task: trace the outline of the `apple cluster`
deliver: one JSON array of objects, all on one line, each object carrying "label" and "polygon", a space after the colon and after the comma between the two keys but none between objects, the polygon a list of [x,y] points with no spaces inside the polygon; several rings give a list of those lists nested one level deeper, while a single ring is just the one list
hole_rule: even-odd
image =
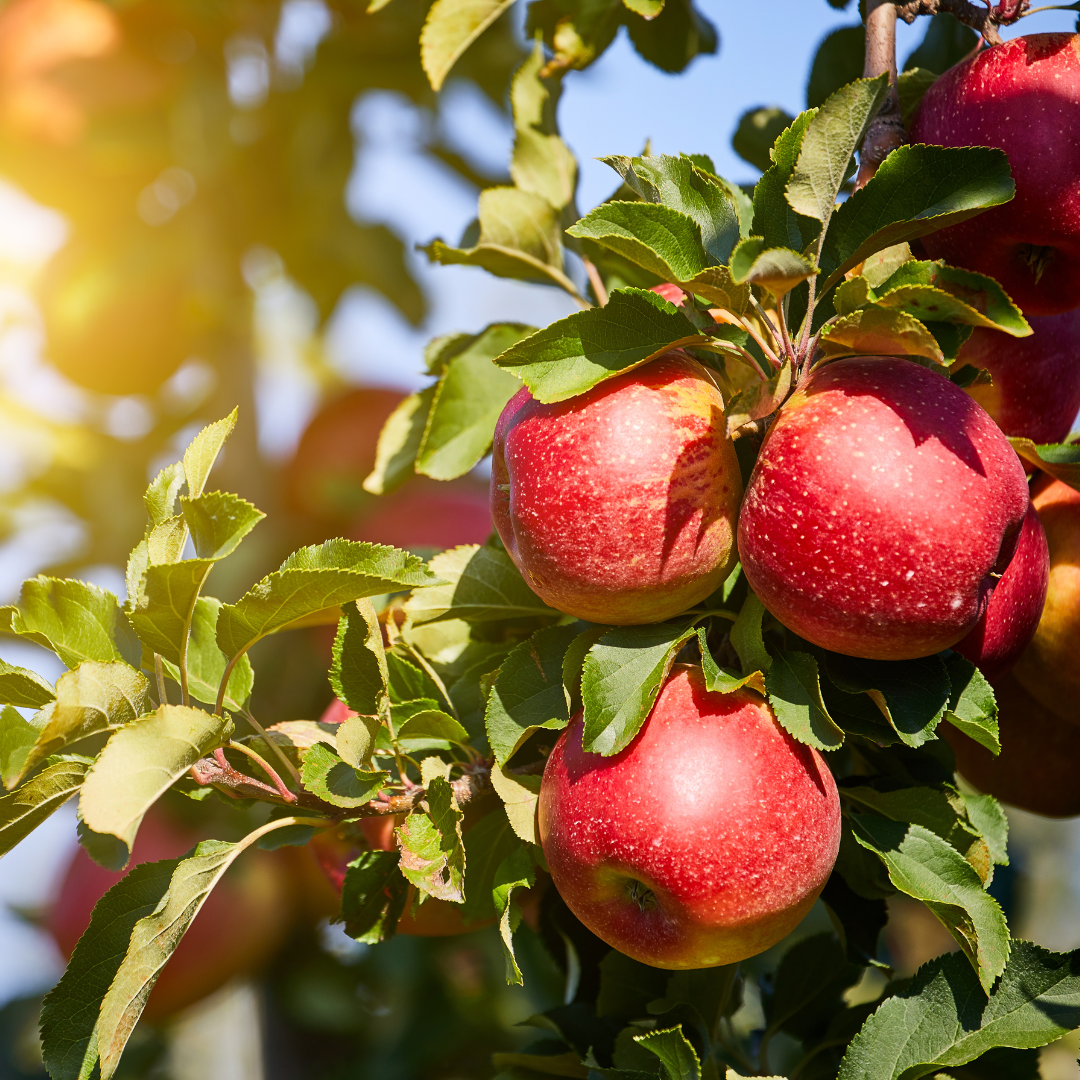
[{"label": "apple cluster", "polygon": [[[723,397],[707,367],[678,349],[563,402],[541,403],[523,388],[507,405],[494,431],[491,514],[503,545],[532,589],[558,611],[606,626],[661,622],[685,612],[703,613],[737,564],[770,615],[790,633],[823,650],[875,661],[912,660],[954,650],[975,663],[998,690],[1002,751],[998,758],[954,729],[948,732],[961,770],[978,788],[1051,815],[1080,813],[1079,789],[1064,776],[1080,747],[1076,653],[1080,633],[1080,493],[1046,476],[1030,482],[1008,435],[1055,443],[1067,435],[1080,404],[1080,37],[1041,34],[981,52],[953,69],[929,90],[914,121],[913,141],[955,146],[992,145],[1009,153],[1018,193],[1014,202],[925,239],[930,255],[999,279],[1032,318],[1033,334],[1025,340],[978,328],[963,347],[959,360],[990,371],[994,383],[964,390],[935,370],[898,357],[855,356],[816,365],[772,419],[745,485],[735,445],[725,429]],[[582,714],[573,719],[547,760],[539,802],[539,834],[554,883],[574,913],[602,939],[645,963],[670,969],[725,964],[759,953],[789,933],[821,892],[836,859],[841,833],[838,791],[822,755],[790,737],[762,698],[747,687],[725,694],[707,690],[700,667],[677,664],[666,677],[646,723],[628,747],[610,758],[584,751]]]}]

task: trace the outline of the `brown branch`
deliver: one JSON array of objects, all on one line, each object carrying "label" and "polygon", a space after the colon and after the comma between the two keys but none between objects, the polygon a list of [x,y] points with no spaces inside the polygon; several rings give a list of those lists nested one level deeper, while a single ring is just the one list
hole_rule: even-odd
[{"label": "brown branch", "polygon": [[885,74],[889,75],[890,87],[881,108],[869,126],[860,151],[860,165],[854,186],[857,191],[866,184],[889,153],[907,141],[902,118],[897,86],[896,35],[897,5],[887,0],[867,0],[864,77],[872,78]]},{"label": "brown branch", "polygon": [[995,7],[973,3],[968,0],[909,0],[896,5],[898,16],[910,25],[918,15],[952,14],[959,22],[970,27],[980,34],[989,45],[1000,45],[1002,40],[997,29],[997,25],[1006,25],[1014,22],[1021,17],[1030,5],[1030,0],[1003,0]]}]

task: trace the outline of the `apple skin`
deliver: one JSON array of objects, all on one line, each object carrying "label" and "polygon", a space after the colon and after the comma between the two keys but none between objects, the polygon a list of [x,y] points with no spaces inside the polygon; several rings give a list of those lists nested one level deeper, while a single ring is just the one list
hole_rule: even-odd
[{"label": "apple skin", "polygon": [[[911,142],[953,146],[993,146],[1006,151],[1017,189],[1013,201],[921,239],[930,256],[995,277],[1027,315],[1056,314],[1080,306],[1080,35],[1059,33],[1022,36],[981,52],[950,69],[930,87],[911,123]],[[1028,245],[1054,249],[1040,276],[1024,255]]]},{"label": "apple skin", "polygon": [[990,372],[994,385],[972,385],[966,390],[994,419],[1006,435],[1028,438],[1037,443],[1058,443],[1067,437],[1080,411],[1080,312],[1080,308],[1058,315],[1028,318],[1034,333],[1027,338],[1016,338],[999,331],[978,327],[959,351],[957,365],[970,364]]},{"label": "apple skin", "polygon": [[442,551],[462,544],[483,544],[492,531],[488,492],[484,485],[467,478],[447,483],[418,476],[407,488],[380,499],[369,513],[355,521],[348,531],[351,539],[391,545],[411,551]]},{"label": "apple skin", "polygon": [[[282,941],[293,916],[292,897],[283,861],[275,853],[256,849],[245,852],[213,890],[163,970],[148,999],[143,1016],[150,1023],[160,1022],[220,988],[234,976],[260,968]],[[45,925],[64,957],[69,958],[90,920],[94,905],[124,874],[103,869],[80,847],[71,859]],[[159,806],[148,812],[139,829],[132,854],[132,864],[181,857],[197,843],[200,836],[174,822]]]},{"label": "apple skin", "polygon": [[997,579],[1012,557],[1029,501],[1025,472],[1010,444],[985,411],[949,380],[913,362],[891,357],[854,357],[830,362],[810,374],[787,402],[768,433],[748,485],[740,517],[739,552],[748,581],[767,609],[791,630],[820,647],[861,658],[897,660],[929,656],[956,644],[978,624]]},{"label": "apple skin", "polygon": [[683,353],[671,352],[645,365],[605,381],[584,394],[563,402],[542,405],[524,388],[509,401],[496,426],[490,491],[492,518],[506,549],[531,588],[548,604],[564,612],[596,623],[635,624],[663,621],[702,600],[720,586],[734,564],[734,528],[743,487],[733,444],[726,436],[722,397],[703,366]]},{"label": "apple skin", "polygon": [[959,773],[979,790],[1017,808],[1049,817],[1069,817],[1080,815],[1080,786],[1077,782],[1076,764],[1080,757],[1080,727],[1066,722],[1045,708],[1024,689],[1010,672],[993,683],[999,711],[998,716],[1001,753],[997,757],[948,723],[942,723],[937,731],[953,747]]},{"label": "apple skin", "polygon": [[[596,935],[626,955],[653,966],[670,969],[700,968],[732,963],[760,953],[788,934],[808,912],[832,871],[840,839],[840,808],[836,785],[822,756],[785,733],[766,704],[749,690],[726,695],[707,692],[700,669],[679,666],[663,686],[651,714],[629,747],[609,758],[582,750],[583,720],[579,713],[561,736],[546,763],[539,800],[539,829],[542,847],[556,888],[573,913]],[[635,882],[653,892],[640,905],[630,894]]]},{"label": "apple skin", "polygon": [[994,678],[1011,669],[1036,633],[1047,595],[1050,567],[1047,537],[1034,504],[1029,504],[1014,555],[990,597],[985,612],[973,630],[955,646],[955,650],[976,664],[987,678]]},{"label": "apple skin", "polygon": [[1065,720],[1080,725],[1080,663],[1077,658],[1080,647],[1080,493],[1062,482],[1043,476],[1034,486],[1033,501],[1046,531],[1049,547],[1049,582],[1046,601],[1035,635],[1015,665],[1014,673],[1019,683],[1044,707]]}]

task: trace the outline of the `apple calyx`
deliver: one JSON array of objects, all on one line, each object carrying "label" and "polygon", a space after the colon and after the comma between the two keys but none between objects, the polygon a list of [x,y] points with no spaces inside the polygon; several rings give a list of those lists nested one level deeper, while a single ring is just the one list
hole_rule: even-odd
[{"label": "apple calyx", "polygon": [[1057,253],[1057,249],[1051,246],[1028,244],[1019,245],[1018,253],[1021,259],[1033,273],[1036,285],[1040,282],[1043,274]]}]

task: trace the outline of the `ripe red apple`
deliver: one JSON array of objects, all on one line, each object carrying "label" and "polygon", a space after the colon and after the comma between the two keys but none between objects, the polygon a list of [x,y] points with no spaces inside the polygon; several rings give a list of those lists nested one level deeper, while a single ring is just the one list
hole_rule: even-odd
[{"label": "ripe red apple", "polygon": [[770,612],[793,631],[821,647],[859,657],[892,660],[929,656],[962,640],[980,620],[997,578],[1011,560],[1029,501],[1025,472],[1014,450],[985,411],[947,379],[909,360],[886,357],[855,357],[830,362],[810,374],[784,406],[765,439],[747,489],[739,523],[739,551],[748,582]]},{"label": "ripe red apple", "polygon": [[1046,600],[1050,565],[1046,534],[1034,505],[1029,504],[1014,555],[993,591],[982,616],[974,629],[953,648],[975,663],[986,677],[994,678],[1011,668],[1035,635]]},{"label": "ripe red apple", "polygon": [[1014,338],[999,331],[977,327],[958,353],[958,366],[965,363],[989,370],[994,385],[977,384],[969,387],[967,392],[987,410],[1006,435],[1029,438],[1037,443],[1057,443],[1067,438],[1080,410],[1080,308],[1063,314],[1028,318],[1034,332],[1027,338]]},{"label": "ripe red apple", "polygon": [[1046,531],[1049,547],[1049,584],[1045,606],[1033,639],[1016,664],[1014,671],[1017,680],[1043,706],[1061,718],[1080,725],[1080,493],[1062,482],[1044,476],[1035,486],[1033,500]]},{"label": "ripe red apple", "polygon": [[1015,200],[954,226],[922,237],[930,256],[995,277],[1027,314],[1042,315],[1064,312],[1080,305],[1080,35],[1058,33],[1023,36],[980,52],[950,69],[926,93],[911,125],[911,142],[955,146],[993,146],[1006,151],[1016,184]]},{"label": "ripe red apple", "polygon": [[675,352],[603,382],[575,399],[542,405],[523,387],[505,407],[495,430],[491,484],[491,516],[505,547],[531,588],[548,604],[571,615],[599,623],[632,624],[662,621],[703,600],[723,582],[734,561],[734,527],[743,486],[733,444],[726,436],[722,396],[704,367],[684,353]]},{"label": "ripe red apple", "polygon": [[379,499],[369,512],[355,520],[349,530],[349,538],[391,545],[413,551],[440,551],[464,544],[483,544],[493,529],[485,485],[466,477],[449,483],[418,477],[405,489]]},{"label": "ripe red apple", "polygon": [[998,757],[945,722],[937,729],[954,749],[959,773],[979,790],[1015,807],[1050,817],[1068,817],[1080,815],[1080,788],[1076,776],[1076,764],[1080,757],[1080,728],[1063,720],[1044,707],[1023,688],[1011,672],[993,682],[998,707],[999,737],[1002,751]]},{"label": "ripe red apple", "polygon": [[[212,891],[152,989],[143,1017],[152,1023],[163,1020],[220,988],[234,976],[257,969],[271,956],[284,937],[293,914],[290,890],[279,854],[255,849],[244,852]],[[94,904],[124,875],[103,869],[80,847],[70,862],[47,919],[46,927],[65,957],[69,957],[89,923]],[[173,821],[159,806],[145,816],[133,847],[132,864],[181,857],[197,843],[201,837]]]},{"label": "ripe red apple", "polygon": [[707,692],[700,669],[681,666],[667,680],[643,729],[626,749],[609,758],[582,750],[583,719],[579,713],[559,739],[546,764],[539,801],[539,830],[543,849],[555,886],[571,910],[590,930],[620,951],[647,964],[672,970],[729,964],[764,951],[791,931],[808,912],[832,871],[840,840],[840,809],[836,785],[821,755],[784,733],[767,704],[749,690],[726,695]]}]

